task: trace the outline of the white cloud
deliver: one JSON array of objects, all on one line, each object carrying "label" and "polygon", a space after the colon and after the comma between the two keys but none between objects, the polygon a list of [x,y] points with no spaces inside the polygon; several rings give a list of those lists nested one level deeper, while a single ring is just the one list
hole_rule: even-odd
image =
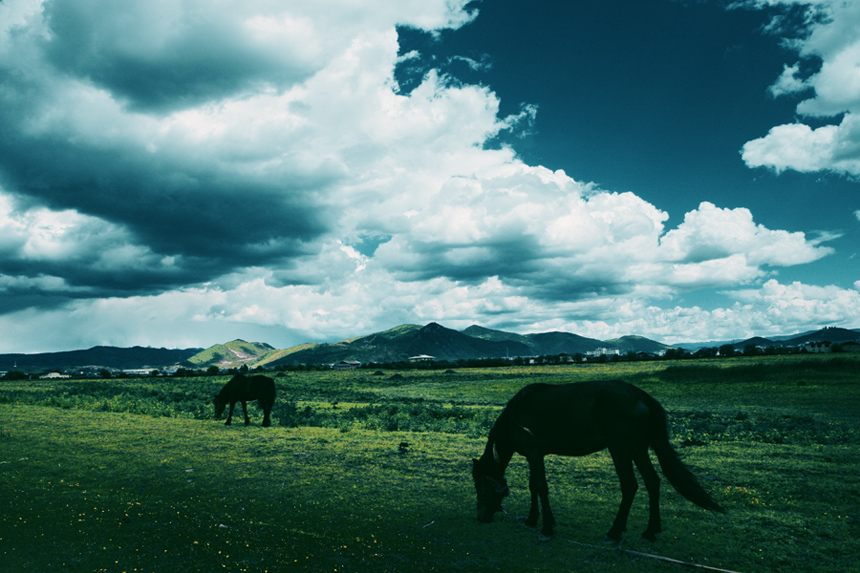
[{"label": "white cloud", "polygon": [[669,231],[661,240],[661,250],[667,259],[681,263],[695,263],[703,260],[718,261],[724,258],[740,255],[754,268],[764,265],[777,266],[790,266],[812,262],[832,252],[832,249],[819,247],[807,240],[802,232],[773,231],[754,223],[751,212],[746,208],[721,209],[706,201],[696,210],[686,214],[683,223],[676,229]]},{"label": "white cloud", "polygon": [[33,266],[40,263],[65,267],[76,266],[81,273],[102,271],[110,273],[120,273],[135,269],[152,271],[157,269],[162,271],[174,266],[177,260],[155,255],[148,247],[135,243],[126,230],[103,220],[70,210],[56,211],[44,208],[24,209],[16,208],[11,198],[0,191],[0,250],[7,265]]},{"label": "white cloud", "polygon": [[776,96],[788,96],[812,90],[813,95],[797,104],[797,113],[801,116],[827,119],[845,114],[841,122],[813,128],[803,123],[787,124],[773,127],[766,136],[750,141],[743,146],[742,157],[749,167],[769,167],[778,172],[790,169],[802,172],[829,171],[855,176],[860,175],[860,72],[860,3],[837,0],[821,0],[817,2],[802,2],[790,0],[770,0],[766,2],[753,2],[754,7],[799,4],[809,6],[806,34],[787,43],[804,59],[821,60],[820,70],[806,77],[801,74],[799,63],[787,65],[769,91]]},{"label": "white cloud", "polygon": [[742,152],[745,163],[751,167],[769,167],[779,172],[789,169],[801,172],[813,172],[826,170],[855,175],[860,174],[860,117],[847,113],[839,125],[828,125],[814,129],[802,123],[789,124],[773,127],[766,136],[746,143]]},{"label": "white cloud", "polygon": [[783,72],[774,84],[770,86],[769,91],[772,95],[777,96],[793,94],[810,88],[807,82],[799,76],[799,63],[791,66],[785,65]]}]

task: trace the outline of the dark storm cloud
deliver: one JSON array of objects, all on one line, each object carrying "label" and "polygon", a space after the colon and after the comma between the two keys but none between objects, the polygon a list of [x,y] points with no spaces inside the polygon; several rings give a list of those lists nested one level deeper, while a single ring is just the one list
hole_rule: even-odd
[{"label": "dark storm cloud", "polygon": [[455,245],[439,243],[422,243],[415,241],[406,248],[410,254],[410,258],[391,265],[389,269],[395,273],[401,273],[409,280],[427,280],[437,277],[444,277],[469,284],[475,284],[494,276],[503,276],[507,278],[525,277],[531,275],[540,269],[543,264],[541,250],[532,237],[517,236],[504,239],[498,237],[490,241],[476,241],[467,245]]},{"label": "dark storm cloud", "polygon": [[67,73],[88,79],[111,92],[118,100],[127,102],[131,110],[171,111],[225,98],[262,86],[286,87],[307,78],[314,70],[312,62],[302,58],[287,59],[272,51],[269,46],[256,43],[218,9],[202,9],[185,14],[167,8],[159,17],[137,7],[111,2],[45,2],[45,16],[52,33],[44,41],[45,55],[53,65]]},{"label": "dark storm cloud", "polygon": [[30,139],[21,134],[0,144],[0,167],[4,175],[4,184],[28,200],[56,210],[73,209],[121,226],[128,230],[132,238],[148,246],[158,255],[182,258],[191,267],[165,276],[137,276],[134,280],[110,279],[113,284],[138,284],[143,291],[150,285],[176,284],[204,281],[236,267],[263,265],[307,252],[307,246],[326,229],[311,206],[301,182],[267,180],[263,178],[243,178],[206,171],[204,166],[187,165],[127,149],[98,149],[45,138]]}]

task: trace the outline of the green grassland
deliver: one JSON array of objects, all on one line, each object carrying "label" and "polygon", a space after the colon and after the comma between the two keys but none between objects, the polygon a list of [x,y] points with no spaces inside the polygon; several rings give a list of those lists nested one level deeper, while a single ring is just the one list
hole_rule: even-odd
[{"label": "green grassland", "polygon": [[529,511],[526,461],[516,455],[507,475],[513,493],[494,524],[477,523],[469,460],[481,453],[486,435],[502,405],[526,383],[618,378],[637,384],[657,398],[669,412],[674,444],[727,514],[711,514],[685,501],[662,480],[664,531],[653,544],[638,538],[647,520],[646,495],[640,490],[621,549],[735,571],[858,571],[860,543],[860,356],[747,358],[715,361],[658,362],[455,370],[309,372],[275,375],[279,395],[271,428],[260,428],[261,411],[250,405],[251,427],[212,420],[211,398],[229,377],[159,378],[98,380],[0,381],[0,569],[12,571],[677,571],[685,568],[602,544],[621,497],[610,458],[604,453],[581,458],[548,457],[550,494],[559,523],[554,540],[546,544],[515,519]]}]

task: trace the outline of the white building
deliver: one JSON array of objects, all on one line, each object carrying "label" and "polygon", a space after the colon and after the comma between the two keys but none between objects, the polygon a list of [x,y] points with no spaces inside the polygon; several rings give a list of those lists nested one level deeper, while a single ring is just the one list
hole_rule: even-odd
[{"label": "white building", "polygon": [[41,379],[67,379],[71,377],[69,375],[63,374],[57,371],[53,371],[38,377]]}]

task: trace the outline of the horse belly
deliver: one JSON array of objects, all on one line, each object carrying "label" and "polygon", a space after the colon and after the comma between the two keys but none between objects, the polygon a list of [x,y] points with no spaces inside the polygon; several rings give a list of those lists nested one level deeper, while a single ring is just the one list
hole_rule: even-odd
[{"label": "horse belly", "polygon": [[552,434],[544,434],[543,447],[545,453],[566,456],[585,456],[606,449],[609,445],[608,436],[592,428],[585,428],[580,426],[569,428],[565,431]]},{"label": "horse belly", "polygon": [[557,446],[551,451],[547,453],[565,456],[572,456],[576,457],[589,455],[606,449],[608,446],[606,442],[601,440],[583,440],[576,442]]}]

